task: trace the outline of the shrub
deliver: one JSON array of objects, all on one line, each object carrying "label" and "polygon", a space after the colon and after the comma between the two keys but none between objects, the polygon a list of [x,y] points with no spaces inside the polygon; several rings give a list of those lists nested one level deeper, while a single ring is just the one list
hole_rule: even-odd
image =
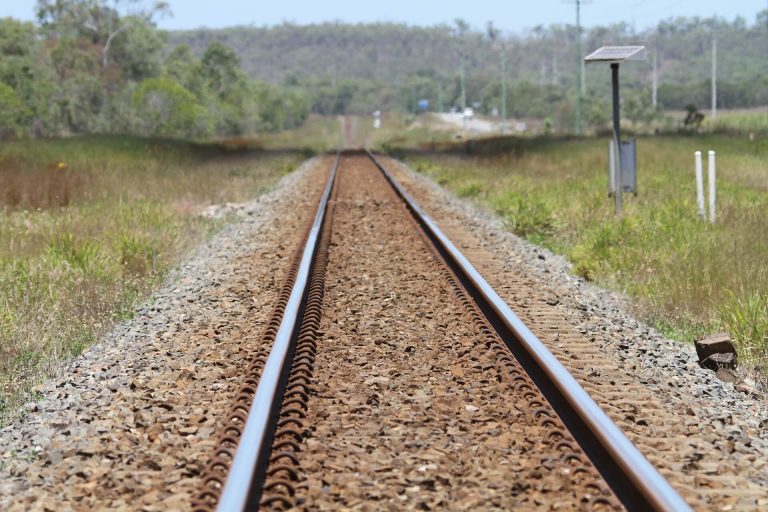
[{"label": "shrub", "polygon": [[189,137],[198,138],[207,136],[212,133],[212,124],[211,119],[206,109],[200,105],[195,95],[171,78],[163,77],[147,79],[140,83],[133,95],[133,103],[139,114],[141,131],[147,135],[169,137]]},{"label": "shrub", "polygon": [[26,121],[30,113],[18,97],[13,89],[0,81],[0,139],[10,136],[19,136],[23,134]]}]

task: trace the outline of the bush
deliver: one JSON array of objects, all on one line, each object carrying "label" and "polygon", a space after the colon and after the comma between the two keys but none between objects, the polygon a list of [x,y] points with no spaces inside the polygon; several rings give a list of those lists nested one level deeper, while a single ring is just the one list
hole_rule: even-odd
[{"label": "bush", "polygon": [[133,95],[133,103],[139,115],[140,131],[146,135],[168,137],[189,137],[198,138],[209,136],[212,132],[212,124],[210,116],[206,109],[199,104],[195,95],[171,78],[161,77],[144,80],[140,83]]},{"label": "bush", "polygon": [[13,89],[0,81],[0,138],[6,138],[9,136],[20,136],[23,134],[26,121],[30,113],[18,97]]}]

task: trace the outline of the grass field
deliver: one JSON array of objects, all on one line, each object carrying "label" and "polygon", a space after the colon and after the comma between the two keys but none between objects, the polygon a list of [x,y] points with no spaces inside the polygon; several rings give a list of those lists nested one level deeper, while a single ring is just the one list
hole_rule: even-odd
[{"label": "grass field", "polygon": [[243,146],[268,149],[300,149],[305,153],[335,150],[345,146],[384,149],[393,147],[430,148],[433,141],[442,145],[453,140],[453,131],[434,129],[430,115],[415,116],[391,112],[382,114],[382,125],[378,130],[373,128],[373,117],[365,116],[340,116],[324,117],[313,114],[300,129],[285,132],[269,133],[241,141]]},{"label": "grass field", "polygon": [[[575,273],[602,285],[625,292],[635,299],[639,313],[671,338],[689,341],[695,336],[722,330],[730,331],[738,344],[740,360],[768,373],[768,162],[768,141],[712,136],[693,137],[643,138],[638,141],[639,195],[625,197],[625,213],[619,218],[614,217],[612,200],[607,196],[607,141],[602,139],[525,139],[489,141],[479,144],[474,157],[423,154],[407,157],[411,166],[463,197],[469,198],[502,216],[512,231],[569,258]],[[697,219],[693,151],[711,149],[718,151],[718,219],[714,227]]]},{"label": "grass field", "polygon": [[768,134],[768,109],[753,109],[744,111],[729,111],[718,113],[717,119],[713,121],[710,119],[705,120],[705,128],[712,130],[718,133],[731,134],[738,134],[748,136],[760,135],[764,136]]},{"label": "grass field", "polygon": [[240,151],[226,151],[215,145],[206,146],[120,137],[93,137],[58,140],[19,141],[0,144],[0,424],[16,411],[41,379],[55,372],[61,363],[80,353],[113,323],[131,316],[133,308],[158,283],[188,249],[199,243],[222,223],[199,216],[201,205],[251,199],[266,190],[281,176],[293,169],[303,157],[293,154],[247,153]]}]

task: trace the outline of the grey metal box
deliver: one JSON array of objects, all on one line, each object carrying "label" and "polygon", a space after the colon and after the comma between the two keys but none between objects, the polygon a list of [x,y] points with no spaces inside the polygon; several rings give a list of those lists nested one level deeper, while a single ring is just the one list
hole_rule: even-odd
[{"label": "grey metal box", "polygon": [[[624,192],[637,194],[637,163],[636,140],[634,139],[627,141],[622,141],[622,149],[621,153],[622,163],[622,187]],[[615,146],[611,140],[609,146],[609,162],[610,184],[609,191],[611,195],[615,193],[614,172],[615,158],[613,149]]]}]

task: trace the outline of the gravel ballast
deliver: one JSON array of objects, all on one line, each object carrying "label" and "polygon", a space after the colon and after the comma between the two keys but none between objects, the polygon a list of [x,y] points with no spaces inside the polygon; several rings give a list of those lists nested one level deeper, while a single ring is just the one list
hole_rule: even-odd
[{"label": "gravel ballast", "polygon": [[328,265],[326,307],[321,321],[313,381],[305,422],[310,431],[298,455],[304,480],[299,486],[298,501],[305,510],[373,509],[382,510],[520,510],[541,509],[578,510],[600,497],[610,504],[611,492],[580,450],[564,452],[564,438],[575,444],[564,428],[549,432],[534,414],[545,398],[515,385],[511,374],[503,371],[465,307],[454,297],[446,271],[434,260],[403,205],[371,160],[362,154],[342,158]]},{"label": "gravel ballast", "polygon": [[293,251],[300,241],[330,165],[327,157],[312,159],[282,180],[273,191],[236,208],[237,219],[198,249],[136,313],[133,319],[116,327],[111,333],[62,370],[61,375],[41,387],[43,398],[28,406],[28,415],[0,431],[0,510],[164,510],[189,508],[189,499],[197,490],[199,473],[210,456],[216,428],[239,383],[242,363],[258,342],[262,326],[269,315]]},{"label": "gravel ballast", "polygon": [[[313,212],[332,158],[318,157],[283,179],[273,191],[234,210],[240,218],[198,249],[136,313],[40,388],[42,399],[28,405],[25,417],[0,430],[0,510],[186,510],[199,485],[199,474],[211,454],[217,427],[239,384],[243,362],[258,348],[261,330],[270,313],[287,267]],[[337,321],[323,326],[328,344],[318,352],[319,398],[310,404],[317,429],[307,448],[307,468],[330,473],[332,482],[310,474],[304,493],[330,509],[342,502],[353,508],[376,509],[376,502],[367,502],[369,491],[394,507],[401,495],[418,504],[418,481],[439,489],[421,503],[439,508],[463,499],[466,506],[509,505],[508,494],[453,493],[452,485],[478,478],[478,464],[501,464],[495,439],[506,425],[496,417],[516,414],[497,404],[499,390],[477,370],[485,363],[460,344],[472,334],[453,322],[456,314],[446,289],[434,286],[401,314],[426,330],[421,345],[404,343],[413,327],[388,315],[389,304],[421,289],[418,281],[431,272],[429,265],[412,262],[386,244],[372,248],[397,274],[403,289],[386,290],[375,285],[391,278],[366,269],[365,251],[346,235],[335,235],[330,257],[356,273],[352,276],[330,269],[326,308],[335,308]],[[723,382],[697,364],[693,346],[667,340],[628,313],[627,301],[620,295],[599,289],[572,275],[568,262],[509,233],[499,219],[454,196],[395,160],[385,159],[385,164],[511,306],[696,509],[751,510],[768,508],[768,408],[765,399],[746,387]],[[346,216],[338,222],[353,229],[358,214],[360,235],[376,244],[371,231],[387,201],[349,190]],[[456,439],[482,456],[472,463],[456,459],[445,482],[429,475],[453,458],[437,452],[422,460],[418,438],[442,438],[449,449]],[[427,404],[450,411],[460,406],[452,425],[463,434],[452,438],[441,428],[410,432],[411,416],[429,424],[421,415]],[[375,432],[363,430],[350,437],[340,436],[364,416],[380,417],[391,443],[372,448],[380,454],[378,463],[365,457]],[[373,477],[382,468],[402,477],[400,494],[385,485],[362,486],[346,476],[361,468]],[[393,362],[419,374],[423,384],[406,395],[391,387]],[[480,416],[498,424],[473,443],[459,427],[470,425]],[[439,380],[469,382],[450,397],[430,394]],[[357,409],[354,421],[334,423],[334,411],[350,406]],[[370,358],[359,359],[352,348],[370,338],[375,346]],[[440,349],[439,338],[454,336],[459,340],[456,351]],[[560,481],[551,474],[539,490],[548,495]],[[359,307],[365,301],[378,303],[381,309],[371,317]],[[420,302],[444,300],[417,316]],[[505,490],[508,467],[493,476]],[[356,375],[360,366],[377,370],[369,375]],[[373,201],[373,214],[361,213],[367,201]],[[340,375],[346,377],[332,389],[329,382]],[[393,418],[388,425],[382,415],[391,413]]]},{"label": "gravel ballast", "polygon": [[693,345],[668,340],[629,313],[629,302],[624,296],[596,287],[573,275],[569,264],[565,259],[509,233],[501,220],[467,201],[460,200],[425,177],[413,172],[402,162],[384,159],[396,177],[471,261],[498,292],[647,456],[690,502],[707,509],[750,510],[768,507],[768,401],[749,385],[722,382],[714,373],[699,366]]}]

